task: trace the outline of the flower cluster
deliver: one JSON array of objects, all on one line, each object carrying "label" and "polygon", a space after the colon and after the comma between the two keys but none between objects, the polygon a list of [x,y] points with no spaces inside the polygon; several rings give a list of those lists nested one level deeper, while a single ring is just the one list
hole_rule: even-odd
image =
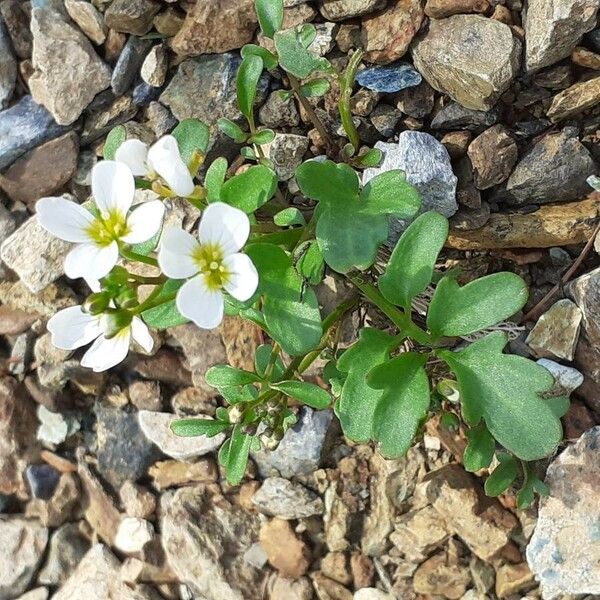
[{"label": "flower cluster", "polygon": [[[250,222],[245,212],[221,202],[205,205],[196,236],[180,228],[170,226],[163,229],[165,210],[164,197],[191,197],[196,188],[192,173],[183,160],[176,139],[168,134],[149,147],[137,139],[125,140],[115,152],[114,160],[102,160],[92,170],[92,201],[81,205],[61,197],[41,198],[36,207],[39,223],[54,236],[76,245],[65,258],[65,274],[71,278],[85,278],[93,292],[85,304],[64,309],[50,319],[48,326],[54,345],[64,350],[74,350],[93,342],[82,358],[82,365],[99,372],[113,367],[126,357],[132,340],[148,353],[155,344],[143,319],[143,311],[153,307],[152,302],[171,280],[182,280],[174,298],[179,314],[202,328],[213,329],[221,323],[224,314],[225,294],[243,302],[252,297],[258,287],[258,274],[250,258],[241,252],[250,235]],[[118,264],[124,259],[140,261],[161,268],[161,276],[148,278],[131,273]],[[163,197],[136,203],[136,177],[149,181],[154,189],[162,190]],[[158,282],[147,300],[140,302],[137,288],[147,281]],[[136,252],[136,245],[153,242],[158,258]]]}]

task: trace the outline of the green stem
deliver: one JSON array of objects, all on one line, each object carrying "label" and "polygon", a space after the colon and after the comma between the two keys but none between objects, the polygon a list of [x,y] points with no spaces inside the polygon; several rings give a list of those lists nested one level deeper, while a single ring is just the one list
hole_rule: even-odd
[{"label": "green stem", "polygon": [[166,276],[162,275],[155,277],[148,277],[130,273],[129,276],[131,279],[141,284],[148,285],[159,285],[163,284],[167,280]]},{"label": "green stem", "polygon": [[356,152],[358,152],[360,145],[359,135],[353,121],[351,110],[350,101],[357,70],[363,55],[363,51],[359,49],[352,56],[343,74],[339,75],[340,93],[338,104],[338,108],[343,128],[346,133],[351,144]]},{"label": "green stem", "polygon": [[124,246],[120,246],[120,252],[123,257],[129,260],[140,262],[153,266],[158,267],[158,262],[155,258],[143,255],[136,252]]},{"label": "green stem", "polygon": [[163,289],[163,285],[158,285],[149,295],[146,300],[130,311],[133,314],[140,314],[145,311],[175,299],[177,293],[176,291],[169,295],[161,298],[159,302],[154,301],[159,296]]},{"label": "green stem", "polygon": [[394,305],[385,299],[373,284],[365,281],[356,275],[348,274],[346,276],[361,292],[368,300],[379,308],[398,328],[405,337],[409,337],[421,344],[426,345],[431,345],[434,341],[431,335],[424,331],[414,323],[409,315],[401,311]]}]

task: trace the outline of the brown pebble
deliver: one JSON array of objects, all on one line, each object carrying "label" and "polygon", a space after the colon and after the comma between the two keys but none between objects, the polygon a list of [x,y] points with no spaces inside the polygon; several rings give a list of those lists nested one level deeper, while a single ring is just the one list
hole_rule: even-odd
[{"label": "brown pebble", "polygon": [[512,15],[509,9],[506,6],[498,4],[495,8],[491,18],[498,21],[508,25],[512,25],[513,23]]},{"label": "brown pebble", "polygon": [[436,19],[441,19],[455,15],[460,14],[487,13],[490,8],[490,5],[487,0],[427,0],[425,8],[425,14],[430,17]]},{"label": "brown pebble", "polygon": [[454,131],[446,133],[441,140],[441,142],[446,148],[449,154],[452,159],[457,159],[465,156],[472,139],[472,132],[465,130],[463,131]]},{"label": "brown pebble", "polygon": [[600,55],[597,54],[583,47],[576,47],[571,54],[571,61],[575,64],[582,67],[594,70],[600,70]]},{"label": "brown pebble", "polygon": [[259,537],[261,545],[267,555],[269,563],[285,577],[292,579],[297,579],[306,573],[310,564],[310,550],[307,544],[296,535],[288,521],[276,518],[263,524],[261,528]]},{"label": "brown pebble", "polygon": [[375,568],[373,562],[369,557],[359,552],[358,552],[351,555],[350,562],[350,566],[354,582],[355,589],[359,589],[371,586],[375,575]]}]

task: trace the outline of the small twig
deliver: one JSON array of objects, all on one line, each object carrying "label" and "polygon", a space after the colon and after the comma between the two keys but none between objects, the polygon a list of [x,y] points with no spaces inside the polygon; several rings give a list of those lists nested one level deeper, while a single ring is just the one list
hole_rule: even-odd
[{"label": "small twig", "polygon": [[381,562],[378,557],[373,557],[373,563],[381,581],[384,587],[389,594],[393,594],[392,585],[387,573],[384,568]]},{"label": "small twig", "polygon": [[561,278],[559,282],[526,314],[522,318],[520,322],[535,320],[543,313],[546,306],[554,297],[559,291],[572,277],[587,257],[594,245],[595,238],[600,232],[600,222],[592,234],[582,251],[570,267]]}]

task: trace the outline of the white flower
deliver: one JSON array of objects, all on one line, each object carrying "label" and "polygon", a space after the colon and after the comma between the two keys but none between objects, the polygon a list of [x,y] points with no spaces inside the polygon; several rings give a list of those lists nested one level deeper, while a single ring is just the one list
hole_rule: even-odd
[{"label": "white flower", "polygon": [[167,184],[172,191],[179,196],[189,196],[194,192],[194,186],[193,179],[186,165],[182,160],[176,139],[169,134],[161,138],[148,149],[148,145],[136,139],[127,140],[120,145],[115,154],[115,160],[126,164],[135,176],[146,176],[154,172],[158,174]]},{"label": "white flower", "polygon": [[105,371],[121,362],[128,354],[131,338],[147,352],[151,352],[153,345],[153,341],[148,328],[139,317],[134,316],[129,324],[121,329],[117,334],[110,338],[106,337],[108,314],[92,315],[83,311],[80,305],[61,310],[48,321],[47,328],[51,334],[52,342],[56,347],[65,350],[73,350],[93,342],[83,357],[81,362],[82,366],[90,368],[97,372]]},{"label": "white flower", "polygon": [[178,292],[176,300],[177,308],[182,315],[192,320],[199,328],[210,329],[217,327],[222,321],[224,309],[223,289],[240,302],[246,301],[254,294],[258,285],[258,274],[254,265],[248,256],[239,252],[247,240],[250,232],[250,223],[246,214],[237,208],[218,202],[209,205],[203,213],[198,232],[198,239],[181,229],[169,228],[163,234],[160,245],[158,259],[161,269],[168,277],[176,279],[192,278],[183,285]]},{"label": "white flower", "polygon": [[67,256],[65,262],[65,272],[68,277],[73,278],[83,277],[99,279],[107,275],[117,262],[119,254],[119,243],[133,244],[143,242],[153,237],[160,229],[164,212],[164,204],[159,200],[147,202],[129,212],[134,198],[135,184],[131,171],[124,164],[113,161],[102,161],[95,166],[92,172],[92,193],[99,213],[96,217],[82,206],[60,197],[42,198],[35,204],[39,223],[52,234],[66,241],[78,244]]}]

